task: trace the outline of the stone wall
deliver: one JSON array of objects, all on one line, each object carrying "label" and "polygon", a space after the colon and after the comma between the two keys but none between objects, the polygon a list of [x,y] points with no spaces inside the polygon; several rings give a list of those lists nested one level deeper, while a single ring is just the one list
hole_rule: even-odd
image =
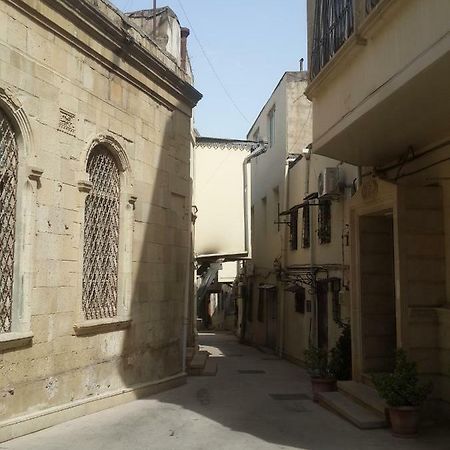
[{"label": "stone wall", "polygon": [[[189,175],[192,108],[200,97],[171,59],[106,1],[81,0],[76,10],[65,0],[14,1],[0,1],[0,106],[9,116],[17,134],[20,166],[18,188],[16,251],[15,305],[18,309],[11,333],[0,333],[0,441],[121,402],[182,380],[181,342],[187,254],[190,237],[190,184]],[[83,319],[81,305],[84,204],[90,186],[85,166],[90,152],[98,144],[106,147],[116,158],[120,171],[119,305],[117,318],[89,322]]]}]

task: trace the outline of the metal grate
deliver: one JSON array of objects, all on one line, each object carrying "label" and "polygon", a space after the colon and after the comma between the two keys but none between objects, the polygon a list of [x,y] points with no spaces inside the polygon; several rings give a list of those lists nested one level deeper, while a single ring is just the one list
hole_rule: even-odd
[{"label": "metal grate", "polygon": [[353,0],[316,0],[313,40],[311,59],[311,77],[314,78],[336,53],[353,32]]},{"label": "metal grate", "polygon": [[377,6],[380,1],[381,0],[366,0],[366,14],[368,14]]},{"label": "metal grate", "polygon": [[16,211],[17,180],[18,164],[18,154],[17,145],[13,128],[4,113],[0,110],[0,333],[10,332],[12,319],[13,283]]},{"label": "metal grate", "polygon": [[114,158],[108,150],[98,146],[88,160],[87,170],[92,186],[92,190],[86,198],[85,209],[84,236],[83,271],[83,293],[82,304],[86,320],[113,317],[117,315],[118,286],[118,255],[119,233],[120,181],[120,174]]}]

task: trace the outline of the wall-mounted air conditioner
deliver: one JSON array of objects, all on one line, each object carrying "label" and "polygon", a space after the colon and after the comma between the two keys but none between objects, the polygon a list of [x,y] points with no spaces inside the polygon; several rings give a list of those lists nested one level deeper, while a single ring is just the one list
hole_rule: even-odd
[{"label": "wall-mounted air conditioner", "polygon": [[341,194],[343,185],[341,172],[339,168],[334,167],[332,168],[326,168],[319,174],[318,181],[318,196],[321,197],[339,196]]}]

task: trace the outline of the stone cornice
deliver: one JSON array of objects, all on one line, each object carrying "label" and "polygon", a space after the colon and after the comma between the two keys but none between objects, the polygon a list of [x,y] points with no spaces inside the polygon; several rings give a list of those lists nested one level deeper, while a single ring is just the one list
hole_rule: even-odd
[{"label": "stone cornice", "polygon": [[[117,10],[110,5],[101,1],[102,7],[107,8],[111,18],[103,13],[100,7],[96,8],[93,0],[41,0],[39,1],[58,13],[88,35],[98,41],[102,45],[171,95],[192,108],[203,97],[187,80],[187,76],[168,55],[158,48],[156,44]],[[79,49],[82,53],[86,54],[111,71],[119,75],[169,109],[174,109],[174,105],[161,95],[140,80],[134,77],[112,58],[108,58],[96,51],[73,33],[57,24],[39,11],[43,9],[34,7],[24,0],[6,0],[38,23]]]}]

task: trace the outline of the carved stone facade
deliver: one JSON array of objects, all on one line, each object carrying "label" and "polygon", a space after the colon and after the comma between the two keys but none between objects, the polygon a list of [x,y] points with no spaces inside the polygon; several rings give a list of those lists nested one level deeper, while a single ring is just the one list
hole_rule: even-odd
[{"label": "carved stone facade", "polygon": [[[17,148],[16,197],[12,272],[11,323],[0,330],[0,442],[78,416],[99,410],[183,382],[183,317],[191,224],[190,173],[191,127],[192,108],[202,96],[192,87],[191,77],[141,29],[104,0],[78,0],[76,10],[68,0],[0,1],[0,111],[11,125]],[[107,314],[87,314],[82,290],[90,283],[97,288],[88,300],[107,309]],[[94,260],[98,255],[86,241],[97,242],[110,238],[108,264]],[[110,170],[92,165],[97,155],[103,155]],[[102,189],[109,178],[115,191]],[[89,213],[98,214],[103,221],[85,217]],[[105,214],[107,204],[111,210],[111,225]],[[107,304],[104,295],[107,291],[112,300]],[[96,195],[101,201],[91,201]]]}]

